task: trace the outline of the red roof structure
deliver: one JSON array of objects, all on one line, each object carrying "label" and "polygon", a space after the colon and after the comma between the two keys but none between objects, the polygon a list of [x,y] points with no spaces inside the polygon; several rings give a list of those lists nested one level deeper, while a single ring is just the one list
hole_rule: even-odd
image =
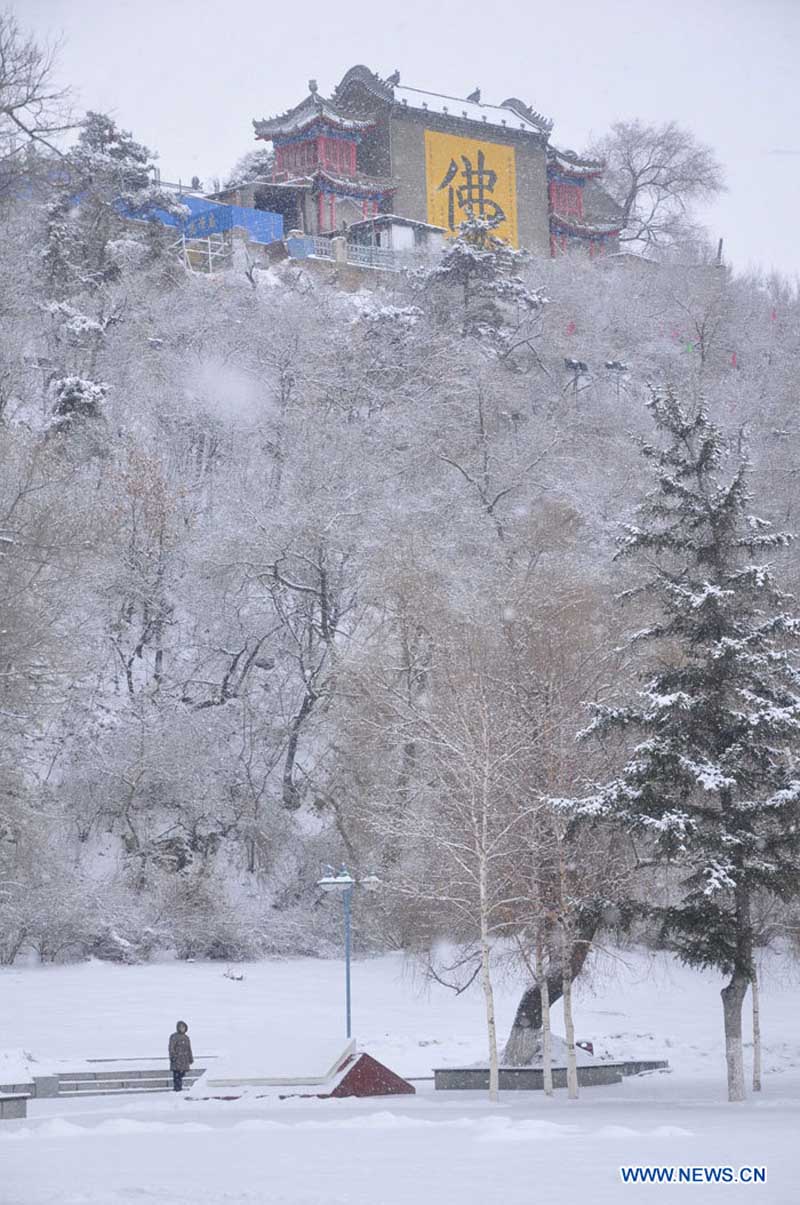
[{"label": "red roof structure", "polygon": [[290,1062],[275,1075],[221,1074],[219,1070],[205,1073],[192,1087],[190,1094],[193,1099],[235,1100],[245,1097],[251,1099],[284,1099],[295,1097],[324,1099],[416,1094],[413,1085],[370,1055],[355,1048],[355,1042],[350,1040],[331,1063],[320,1065],[313,1074],[308,1074],[301,1052],[290,1058]]},{"label": "red roof structure", "polygon": [[368,1097],[405,1094],[415,1094],[415,1088],[407,1081],[368,1054],[362,1052],[351,1056],[343,1070],[342,1077],[332,1092],[319,1094],[324,1097],[329,1096],[333,1098],[356,1097]]}]

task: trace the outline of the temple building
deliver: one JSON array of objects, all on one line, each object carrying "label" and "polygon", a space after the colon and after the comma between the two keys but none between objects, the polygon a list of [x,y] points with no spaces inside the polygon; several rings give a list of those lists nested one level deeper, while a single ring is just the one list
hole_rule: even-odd
[{"label": "temple building", "polygon": [[621,219],[621,208],[602,187],[601,180],[604,165],[600,162],[580,158],[571,151],[561,151],[548,144],[547,160],[549,231],[551,255],[555,256],[576,247],[587,249],[591,257],[618,250]]},{"label": "temple building", "polygon": [[376,243],[393,238],[407,246],[420,245],[432,237],[453,237],[468,214],[498,219],[497,234],[514,246],[555,256],[580,247],[593,257],[618,248],[621,210],[601,186],[603,164],[555,148],[550,141],[552,122],[515,97],[498,104],[484,103],[478,88],[463,100],[402,85],[397,71],[384,80],[363,66],[355,66],[346,73],[330,98],[323,97],[312,79],[307,97],[283,115],[254,121],[255,138],[273,143],[275,157],[272,179],[252,182],[219,195],[221,199],[282,215],[284,229],[318,237],[344,233],[350,240],[363,241],[367,235]]}]

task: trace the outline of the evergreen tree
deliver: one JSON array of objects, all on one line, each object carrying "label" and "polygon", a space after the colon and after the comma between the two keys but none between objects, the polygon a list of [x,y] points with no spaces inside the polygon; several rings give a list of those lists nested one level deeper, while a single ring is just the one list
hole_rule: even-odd
[{"label": "evergreen tree", "polygon": [[134,140],[129,132],[118,129],[111,117],[90,111],[83,122],[78,141],[62,162],[61,179],[46,213],[45,266],[55,290],[62,296],[94,290],[118,277],[121,269],[120,241],[130,244],[138,241],[143,252],[149,251],[150,234],[155,234],[156,245],[165,240],[164,228],[152,222],[143,226],[159,209],[182,215],[187,212],[174,195],[152,182],[154,153]]},{"label": "evergreen tree", "polygon": [[640,905],[645,913],[659,920],[664,940],[690,965],[715,968],[730,978],[722,990],[729,1100],[744,1099],[741,1020],[743,1001],[754,972],[751,909],[755,897],[763,894],[786,899],[798,893],[800,782],[795,756],[800,734],[800,674],[792,659],[800,622],[789,610],[793,599],[776,587],[766,556],[784,548],[792,539],[749,512],[748,463],[740,454],[735,474],[725,477],[725,461],[733,454],[702,408],[692,417],[671,391],[653,394],[648,403],[664,446],[642,446],[656,483],[640,509],[641,525],[627,527],[617,556],[636,558],[648,571],[644,582],[629,593],[654,603],[661,617],[630,639],[653,652],[658,668],[633,703],[620,707],[597,707],[588,732],[598,734],[629,730],[641,736],[620,776],[577,805],[580,815],[605,817],[645,843],[650,861],[668,868],[669,893],[665,901]]},{"label": "evergreen tree", "polygon": [[[437,266],[420,273],[425,289],[441,284],[460,291],[462,304],[461,334],[476,338],[493,348],[501,358],[507,358],[513,351],[528,344],[532,336],[530,321],[538,318],[546,302],[543,289],[530,289],[520,274],[528,259],[527,253],[512,248],[495,234],[501,218],[481,218],[471,213],[459,228],[458,236],[450,242]],[[452,320],[452,305],[449,298],[440,317],[449,324]]]}]

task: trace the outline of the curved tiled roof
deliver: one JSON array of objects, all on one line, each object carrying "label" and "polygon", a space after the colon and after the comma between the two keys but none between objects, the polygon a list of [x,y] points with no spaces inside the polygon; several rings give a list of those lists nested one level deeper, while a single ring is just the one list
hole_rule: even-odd
[{"label": "curved tiled roof", "polygon": [[345,175],[320,166],[307,173],[294,175],[285,172],[286,178],[277,180],[263,187],[272,188],[311,190],[315,188],[324,191],[327,184],[331,190],[352,195],[368,197],[379,195],[388,195],[394,193],[397,187],[396,183],[390,179],[368,176],[362,173]]},{"label": "curved tiled roof", "polygon": [[347,71],[333,93],[337,102],[342,100],[352,84],[360,84],[369,94],[391,106],[436,114],[479,124],[505,128],[516,133],[520,132],[547,138],[553,123],[516,98],[511,98],[500,105],[487,104],[479,100],[454,97],[401,84],[398,72],[385,80],[363,65],[356,65]]},{"label": "curved tiled roof", "polygon": [[602,160],[594,160],[583,157],[570,150],[561,150],[551,145],[547,149],[548,166],[565,175],[570,175],[583,178],[599,177],[603,173],[605,165]]},{"label": "curved tiled roof", "polygon": [[340,112],[333,102],[313,91],[299,105],[283,114],[272,118],[253,121],[256,138],[267,140],[300,133],[305,129],[317,123],[327,124],[339,129],[357,132],[372,127],[372,122],[353,119]]},{"label": "curved tiled roof", "polygon": [[358,82],[364,85],[367,90],[380,99],[391,102],[393,98],[392,85],[382,79],[378,75],[362,64],[354,66],[347,71],[338,85],[334,90],[334,97],[340,97],[351,83]]},{"label": "curved tiled roof", "polygon": [[547,118],[516,97],[511,97],[503,101],[501,107],[506,109],[510,109],[539,127],[544,132],[549,133],[552,129],[554,124],[552,119]]},{"label": "curved tiled roof", "polygon": [[569,234],[585,238],[618,234],[621,227],[620,221],[610,222],[577,220],[570,217],[564,217],[556,213],[551,213],[550,218],[551,229],[557,233]]}]

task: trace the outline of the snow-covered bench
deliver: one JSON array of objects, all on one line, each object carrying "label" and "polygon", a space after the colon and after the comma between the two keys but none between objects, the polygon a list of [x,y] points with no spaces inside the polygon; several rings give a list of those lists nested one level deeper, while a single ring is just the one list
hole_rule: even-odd
[{"label": "snow-covered bench", "polygon": [[28,1093],[0,1093],[0,1121],[5,1120],[25,1118],[27,1114],[27,1109]]}]

